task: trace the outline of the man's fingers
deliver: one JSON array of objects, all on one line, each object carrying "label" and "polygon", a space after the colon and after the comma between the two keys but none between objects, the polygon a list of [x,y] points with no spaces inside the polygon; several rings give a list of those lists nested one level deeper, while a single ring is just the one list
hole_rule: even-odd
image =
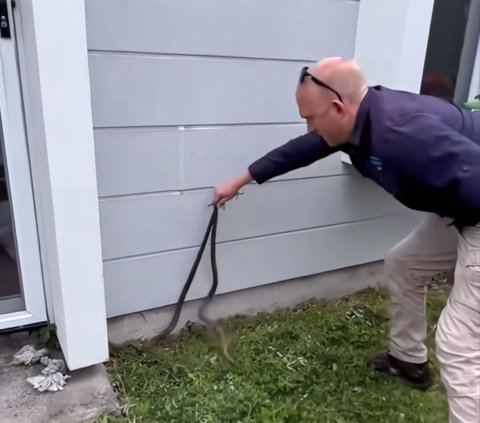
[{"label": "man's fingers", "polygon": [[243,194],[244,192],[239,190],[235,192],[232,190],[227,191],[229,192],[222,192],[222,190],[218,190],[216,189],[214,193],[214,198],[212,204],[216,206],[217,207],[224,207],[227,202],[234,198],[238,198],[238,196]]},{"label": "man's fingers", "polygon": [[218,208],[219,207],[221,207],[224,202],[223,197],[220,195],[216,193],[214,196],[214,198],[212,204],[213,205]]},{"label": "man's fingers", "polygon": [[216,189],[214,192],[214,196],[212,204],[213,204],[218,207],[220,202],[222,198],[222,196]]}]

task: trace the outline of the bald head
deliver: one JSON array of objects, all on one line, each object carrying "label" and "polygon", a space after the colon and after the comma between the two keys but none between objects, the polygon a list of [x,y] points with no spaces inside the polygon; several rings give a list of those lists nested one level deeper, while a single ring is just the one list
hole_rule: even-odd
[{"label": "bald head", "polygon": [[316,63],[316,65],[309,69],[309,73],[321,80],[339,92],[343,99],[353,102],[361,100],[366,92],[367,86],[365,79],[359,67],[355,61],[338,58],[328,58]]},{"label": "bald head", "polygon": [[[309,131],[313,131],[323,136],[331,146],[347,142],[352,131],[359,106],[368,89],[365,79],[358,65],[352,60],[347,60],[339,58],[329,58],[321,61],[308,69],[308,73],[311,77],[306,76],[304,80],[297,88],[297,99],[300,115],[306,119]],[[325,83],[328,87],[323,86]]]}]

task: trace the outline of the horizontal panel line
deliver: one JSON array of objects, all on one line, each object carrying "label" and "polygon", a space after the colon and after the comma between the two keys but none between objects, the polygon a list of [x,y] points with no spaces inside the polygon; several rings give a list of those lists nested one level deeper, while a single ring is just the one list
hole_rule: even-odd
[{"label": "horizontal panel line", "polygon": [[[390,218],[396,216],[400,216],[405,213],[399,212],[377,215],[363,219],[351,220],[330,224],[292,230],[270,233],[265,235],[245,237],[219,242],[217,240],[217,246],[225,244],[229,244],[256,239],[262,239],[297,233],[314,231],[320,229],[331,228],[356,224],[357,223],[369,222],[377,219]],[[103,259],[103,264],[112,263],[153,257],[168,253],[198,249],[200,245],[192,245],[183,247],[152,252],[105,259]]]},{"label": "horizontal panel line", "polygon": [[[155,191],[140,192],[129,194],[105,195],[99,195],[99,202],[105,202],[113,200],[118,200],[140,198],[165,195],[183,195],[190,192],[195,192],[199,191],[212,190],[215,186],[207,186],[203,187],[178,189]],[[346,175],[348,173],[336,173],[320,176],[314,176],[273,180],[267,181],[266,184],[289,182],[297,181],[329,178]],[[254,181],[247,185],[257,185]]]},{"label": "horizontal panel line", "polygon": [[302,64],[307,63],[316,63],[318,59],[296,59],[282,58],[266,57],[244,56],[233,55],[233,56],[226,55],[204,54],[170,53],[162,52],[140,51],[111,50],[99,49],[88,49],[89,54],[98,56],[105,55],[134,56],[171,58],[194,59],[212,59],[229,61],[233,60],[238,61],[272,62],[298,63]]},{"label": "horizontal panel line", "polygon": [[180,124],[158,125],[143,125],[107,126],[95,126],[94,128],[95,132],[111,131],[151,129],[172,130],[200,130],[219,129],[237,127],[254,127],[277,126],[304,126],[306,125],[304,121],[298,120],[300,121],[286,122],[278,122],[236,123],[208,124]]}]

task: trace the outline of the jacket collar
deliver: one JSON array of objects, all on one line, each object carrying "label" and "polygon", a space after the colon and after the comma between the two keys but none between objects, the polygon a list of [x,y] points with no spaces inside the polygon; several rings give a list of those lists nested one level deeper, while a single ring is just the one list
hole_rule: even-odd
[{"label": "jacket collar", "polygon": [[363,99],[358,110],[356,118],[353,132],[352,137],[349,143],[353,146],[358,147],[360,146],[361,138],[362,133],[369,113],[372,95],[372,87],[369,87],[366,94]]}]

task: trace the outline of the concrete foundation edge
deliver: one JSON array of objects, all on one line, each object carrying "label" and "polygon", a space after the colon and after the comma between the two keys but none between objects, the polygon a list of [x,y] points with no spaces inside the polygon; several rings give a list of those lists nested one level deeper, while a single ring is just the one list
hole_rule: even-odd
[{"label": "concrete foundation edge", "polygon": [[[368,287],[378,287],[383,282],[383,262],[375,262],[310,276],[269,284],[216,296],[209,307],[209,316],[214,319],[224,318],[236,315],[254,315],[260,312],[270,312],[280,308],[288,308],[310,299],[333,299],[348,295]],[[173,315],[174,305],[159,308],[116,317],[108,319],[108,330],[109,342],[114,345],[121,345],[133,340],[150,338],[164,329]],[[198,309],[202,300],[193,300],[185,303],[179,321],[175,330],[177,332],[189,322],[199,322]]]}]

